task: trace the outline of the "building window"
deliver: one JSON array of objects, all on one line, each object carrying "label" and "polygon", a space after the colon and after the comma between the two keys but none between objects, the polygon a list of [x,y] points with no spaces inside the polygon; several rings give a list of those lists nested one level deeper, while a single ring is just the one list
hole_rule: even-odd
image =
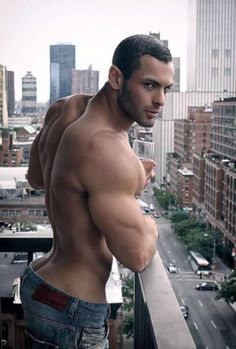
[{"label": "building window", "polygon": [[230,76],[231,74],[231,68],[224,68],[224,73],[226,76]]},{"label": "building window", "polygon": [[219,52],[219,50],[217,49],[212,49],[212,58],[218,58]]},{"label": "building window", "polygon": [[231,57],[231,49],[225,49],[224,52],[225,57]]},{"label": "building window", "polygon": [[218,74],[218,68],[212,68],[212,77],[216,77]]}]

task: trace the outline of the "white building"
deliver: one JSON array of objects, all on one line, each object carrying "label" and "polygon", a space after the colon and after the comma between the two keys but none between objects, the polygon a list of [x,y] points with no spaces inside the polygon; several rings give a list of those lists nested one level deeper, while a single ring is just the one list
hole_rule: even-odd
[{"label": "white building", "polygon": [[25,115],[29,115],[33,116],[36,115],[37,111],[37,83],[36,78],[32,75],[30,71],[28,71],[26,75],[22,78],[22,114]]},{"label": "white building", "polygon": [[187,90],[192,91],[236,91],[236,42],[235,38],[236,28],[236,0],[189,0],[188,17],[188,41],[187,64]]}]

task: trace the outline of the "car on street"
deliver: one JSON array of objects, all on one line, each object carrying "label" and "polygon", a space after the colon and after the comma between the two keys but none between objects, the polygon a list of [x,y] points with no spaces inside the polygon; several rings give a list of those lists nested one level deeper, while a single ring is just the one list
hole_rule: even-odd
[{"label": "car on street", "polygon": [[28,253],[24,252],[16,252],[18,253],[14,253],[12,260],[13,265],[14,264],[27,263],[28,261]]},{"label": "car on street", "polygon": [[153,214],[154,219],[155,218],[159,218],[160,217],[159,214],[158,215],[155,211]]},{"label": "car on street", "polygon": [[204,282],[196,284],[195,289],[198,290],[204,290],[217,291],[218,289],[218,285],[214,282],[207,281],[209,282]]},{"label": "car on street", "polygon": [[176,264],[170,263],[167,265],[167,271],[168,269],[169,273],[176,273],[177,271],[177,269],[175,265]]},{"label": "car on street", "polygon": [[185,305],[181,305],[180,308],[185,319],[187,319],[189,312],[188,307]]},{"label": "car on street", "polygon": [[149,207],[150,211],[154,211],[155,209],[153,204],[150,204]]}]

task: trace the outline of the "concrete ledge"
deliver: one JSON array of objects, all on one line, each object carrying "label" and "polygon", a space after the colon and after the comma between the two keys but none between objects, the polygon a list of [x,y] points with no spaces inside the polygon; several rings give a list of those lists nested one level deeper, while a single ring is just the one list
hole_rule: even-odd
[{"label": "concrete ledge", "polygon": [[196,349],[196,347],[182,313],[180,307],[161,260],[158,252],[156,252],[152,262],[148,268],[139,275],[139,278],[144,300],[146,303],[152,325],[153,332],[156,339],[158,349]]}]

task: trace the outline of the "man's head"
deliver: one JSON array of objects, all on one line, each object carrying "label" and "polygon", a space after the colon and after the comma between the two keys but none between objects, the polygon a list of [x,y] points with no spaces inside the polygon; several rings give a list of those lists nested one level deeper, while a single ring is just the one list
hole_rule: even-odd
[{"label": "man's head", "polygon": [[167,63],[172,61],[172,57],[170,51],[167,47],[163,45],[161,41],[151,35],[138,34],[128,37],[119,43],[115,51],[112,60],[112,64],[119,68],[122,73],[125,80],[128,80],[132,74],[134,70],[138,69],[141,64],[140,58],[145,55],[150,55],[154,57],[160,61]]},{"label": "man's head", "polygon": [[135,35],[125,39],[120,43],[115,51],[109,73],[109,83],[113,91],[117,92],[117,102],[119,109],[123,114],[129,123],[136,122],[140,125],[146,127],[152,127],[162,108],[165,102],[165,97],[166,93],[170,88],[173,83],[173,77],[174,71],[171,54],[168,48],[163,45],[158,39],[150,35]]}]

